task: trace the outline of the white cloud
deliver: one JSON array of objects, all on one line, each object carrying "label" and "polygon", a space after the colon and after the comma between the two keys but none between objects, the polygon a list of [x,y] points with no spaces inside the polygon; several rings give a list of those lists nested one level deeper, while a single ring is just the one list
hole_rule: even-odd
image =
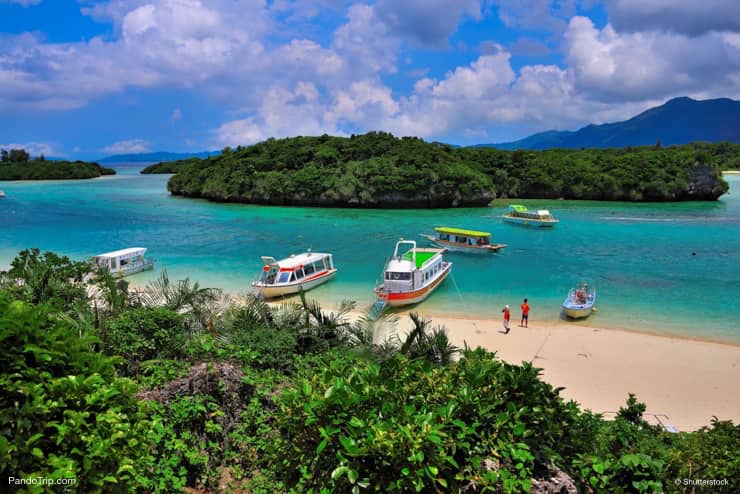
[{"label": "white cloud", "polygon": [[424,45],[441,46],[445,45],[449,36],[456,31],[461,19],[466,16],[477,20],[481,18],[481,9],[480,0],[457,0],[453,2],[446,0],[379,0],[374,8],[376,14],[388,27],[390,31],[398,36],[412,39]]},{"label": "white cloud", "polygon": [[609,25],[599,31],[590,19],[583,17],[573,17],[565,34],[566,58],[570,71],[573,75],[576,89],[596,99],[615,102],[644,100],[699,93],[727,96],[737,95],[740,90],[732,80],[740,74],[740,48],[731,42],[731,38],[715,32],[692,38],[680,34],[657,32],[618,33]]},{"label": "white cloud", "polygon": [[151,151],[149,144],[146,140],[140,139],[132,139],[130,140],[124,140],[118,141],[102,149],[105,153],[114,154],[144,153]]},{"label": "white cloud", "polygon": [[740,3],[736,0],[703,0],[699,2],[695,0],[607,0],[607,10],[610,22],[617,31],[624,32],[656,31],[673,32],[693,36],[697,36],[713,31],[740,31]]},{"label": "white cloud", "polygon": [[40,4],[43,0],[0,0],[0,3],[11,3],[18,4],[24,7],[27,7]]},{"label": "white cloud", "polygon": [[175,108],[175,109],[170,116],[169,121],[173,123],[181,120],[183,115],[183,114],[180,108]]},{"label": "white cloud", "polygon": [[56,156],[60,155],[57,148],[54,144],[46,142],[26,142],[24,143],[18,143],[0,144],[0,149],[8,150],[15,149],[25,149],[33,158],[43,154],[46,157]]}]

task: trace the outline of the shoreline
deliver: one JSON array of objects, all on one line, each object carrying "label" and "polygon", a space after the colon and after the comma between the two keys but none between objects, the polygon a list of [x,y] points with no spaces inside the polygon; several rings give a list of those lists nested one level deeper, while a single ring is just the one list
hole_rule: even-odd
[{"label": "shoreline", "polygon": [[[583,408],[610,417],[624,405],[629,393],[634,393],[639,401],[647,405],[645,419],[654,424],[659,420],[665,425],[672,425],[682,431],[695,430],[711,423],[713,415],[722,420],[731,420],[736,424],[740,422],[740,396],[737,392],[737,383],[740,378],[740,345],[735,345],[635,332],[576,325],[568,321],[560,321],[554,324],[532,319],[528,328],[520,327],[513,317],[510,334],[504,334],[501,320],[461,319],[438,317],[422,314],[436,325],[445,326],[451,342],[460,348],[481,346],[511,364],[529,362],[542,370],[542,378],[555,387],[563,387],[562,397],[576,401]],[[407,314],[401,316],[396,332],[401,333],[411,326]]]}]

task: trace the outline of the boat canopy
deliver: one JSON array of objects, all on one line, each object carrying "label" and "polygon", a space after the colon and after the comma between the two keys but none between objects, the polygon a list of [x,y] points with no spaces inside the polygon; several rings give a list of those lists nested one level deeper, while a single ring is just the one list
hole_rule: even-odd
[{"label": "boat canopy", "polygon": [[454,228],[443,227],[439,227],[434,229],[436,232],[445,234],[458,235],[470,237],[490,237],[492,233],[479,231]]},{"label": "boat canopy", "polygon": [[522,205],[510,205],[508,206],[509,210],[519,212],[528,212],[528,210],[526,206]]},{"label": "boat canopy", "polygon": [[135,247],[133,248],[128,248],[110,252],[101,254],[94,256],[96,258],[104,258],[108,259],[117,258],[128,258],[137,256],[142,255],[146,252],[146,248]]},{"label": "boat canopy", "polygon": [[538,210],[537,213],[538,215],[543,216],[549,216],[552,214],[548,211],[550,210]]},{"label": "boat canopy", "polygon": [[265,256],[261,259],[267,265],[277,265],[281,268],[290,269],[300,268],[304,265],[314,263],[312,262],[320,261],[324,258],[332,257],[331,254],[325,253],[306,252],[301,254],[293,255],[287,258],[277,261],[274,258]]}]

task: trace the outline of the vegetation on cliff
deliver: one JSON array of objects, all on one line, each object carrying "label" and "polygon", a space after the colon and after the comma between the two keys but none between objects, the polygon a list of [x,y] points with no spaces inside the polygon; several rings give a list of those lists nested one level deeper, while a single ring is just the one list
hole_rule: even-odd
[{"label": "vegetation on cliff", "polygon": [[381,131],[346,138],[326,136],[272,139],[248,147],[226,148],[221,155],[203,160],[187,160],[158,167],[177,173],[169,179],[168,188],[173,194],[219,201],[279,205],[296,205],[370,207],[438,207],[483,206],[496,197],[521,198],[549,198],[648,201],[714,200],[729,189],[719,170],[737,165],[740,160],[740,145],[700,143],[664,148],[659,145],[639,148],[530,151],[507,151],[485,148],[459,148],[409,137],[397,138]]},{"label": "vegetation on cliff", "polygon": [[2,150],[2,158],[0,162],[0,180],[34,180],[57,179],[83,179],[96,178],[102,175],[115,175],[115,170],[101,166],[97,163],[78,161],[48,161],[42,156],[32,159],[26,151],[21,149],[13,149],[9,151]]},{"label": "vegetation on cliff", "polygon": [[170,161],[165,161],[150,165],[141,170],[140,174],[168,174],[175,173],[185,166],[193,164],[196,166],[203,161],[200,157],[191,157],[185,159]]},{"label": "vegetation on cliff", "polygon": [[[712,492],[740,492],[740,426],[718,421],[696,432],[668,433],[643,421],[644,406],[631,395],[614,420],[605,420],[564,399],[530,364],[510,365],[483,350],[452,347],[444,330],[414,315],[411,333],[374,344],[374,330],[394,324],[391,319],[348,321],[349,302],[332,314],[308,300],[273,307],[251,297],[237,306],[216,291],[185,280],[172,283],[165,274],[141,291],[128,293],[126,285],[101,272],[95,288],[80,282],[81,264],[53,254],[22,251],[0,278],[0,465],[4,478],[74,478],[77,492],[249,492],[337,493],[380,492],[535,492],[680,493],[686,488],[674,479],[725,479]],[[38,484],[11,484],[10,491],[45,492],[49,487]]]}]

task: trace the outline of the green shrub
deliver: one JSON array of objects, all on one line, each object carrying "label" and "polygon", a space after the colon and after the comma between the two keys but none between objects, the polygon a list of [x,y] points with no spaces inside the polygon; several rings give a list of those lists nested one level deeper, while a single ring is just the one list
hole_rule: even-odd
[{"label": "green shrub", "polygon": [[[135,397],[136,385],[129,380],[116,377],[113,359],[91,350],[94,341],[88,337],[82,338],[63,321],[48,314],[45,308],[17,301],[12,302],[7,294],[0,292],[0,462],[3,478],[17,477],[77,478],[76,491],[84,492],[125,490],[135,475],[134,460],[142,447],[141,432],[148,427],[145,417],[141,414]],[[43,492],[47,486],[23,486],[31,492]]]}]

